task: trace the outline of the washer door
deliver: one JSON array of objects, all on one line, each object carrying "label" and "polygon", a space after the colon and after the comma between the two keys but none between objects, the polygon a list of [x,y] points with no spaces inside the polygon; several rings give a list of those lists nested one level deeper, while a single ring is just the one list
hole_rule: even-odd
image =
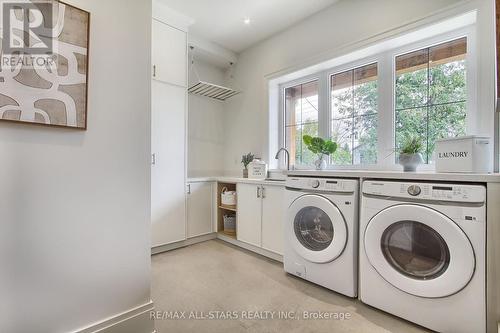
[{"label": "washer door", "polygon": [[345,221],[342,215],[336,206],[330,201],[322,196],[314,195],[304,195],[293,202],[288,211],[288,215],[286,227],[287,239],[297,253],[306,260],[315,263],[325,263],[333,261],[343,253],[347,242],[347,229]]},{"label": "washer door", "polygon": [[417,296],[429,298],[438,298],[452,295],[463,289],[471,280],[475,270],[475,257],[473,248],[468,238],[459,226],[448,217],[432,209],[417,205],[398,205],[386,209],[375,216],[369,223],[365,232],[364,239],[365,252],[371,264],[384,279],[395,287],[407,293]]}]

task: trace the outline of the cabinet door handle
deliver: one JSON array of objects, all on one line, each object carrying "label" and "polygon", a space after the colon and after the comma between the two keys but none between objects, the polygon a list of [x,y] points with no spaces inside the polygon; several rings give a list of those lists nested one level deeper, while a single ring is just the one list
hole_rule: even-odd
[{"label": "cabinet door handle", "polygon": [[265,187],[263,185],[261,188],[261,195],[264,200],[266,197]]},{"label": "cabinet door handle", "polygon": [[190,195],[191,195],[191,184],[188,184],[187,187],[187,194]]},{"label": "cabinet door handle", "polygon": [[261,198],[261,187],[259,187],[261,186],[257,187],[257,198]]},{"label": "cabinet door handle", "polygon": [[152,158],[151,162],[153,166],[156,165],[156,154],[154,154],[156,153],[152,154]]},{"label": "cabinet door handle", "polygon": [[153,65],[153,77],[156,77],[156,65]]}]

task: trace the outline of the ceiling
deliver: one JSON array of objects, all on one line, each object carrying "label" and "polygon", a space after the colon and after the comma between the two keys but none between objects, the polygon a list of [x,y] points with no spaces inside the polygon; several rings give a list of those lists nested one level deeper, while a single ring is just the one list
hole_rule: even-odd
[{"label": "ceiling", "polygon": [[[206,39],[234,52],[238,53],[258,42],[267,38],[280,31],[337,2],[339,0],[159,0],[172,9],[195,20],[189,31],[195,35]],[[244,18],[250,18],[250,24],[244,24]]]}]

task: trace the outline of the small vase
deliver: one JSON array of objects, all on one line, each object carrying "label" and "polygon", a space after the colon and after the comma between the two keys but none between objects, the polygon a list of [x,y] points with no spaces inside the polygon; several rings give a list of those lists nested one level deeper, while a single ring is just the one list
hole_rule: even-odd
[{"label": "small vase", "polygon": [[422,156],[419,152],[419,154],[400,154],[399,157],[399,164],[403,166],[404,170],[404,172],[416,172],[419,165],[424,163],[424,161]]},{"label": "small vase", "polygon": [[327,166],[327,162],[324,155],[320,155],[319,157],[318,155],[318,160],[314,161],[316,162],[314,163],[317,171],[321,171],[325,170]]},{"label": "small vase", "polygon": [[243,178],[248,178],[248,169],[244,169],[243,172]]}]

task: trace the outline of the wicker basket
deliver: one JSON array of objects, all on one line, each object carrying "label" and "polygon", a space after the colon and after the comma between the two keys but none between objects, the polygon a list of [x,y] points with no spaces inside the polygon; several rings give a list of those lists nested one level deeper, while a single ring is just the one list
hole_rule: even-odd
[{"label": "wicker basket", "polygon": [[236,216],[233,214],[227,214],[223,216],[224,226],[224,232],[225,234],[233,236],[236,235]]}]

